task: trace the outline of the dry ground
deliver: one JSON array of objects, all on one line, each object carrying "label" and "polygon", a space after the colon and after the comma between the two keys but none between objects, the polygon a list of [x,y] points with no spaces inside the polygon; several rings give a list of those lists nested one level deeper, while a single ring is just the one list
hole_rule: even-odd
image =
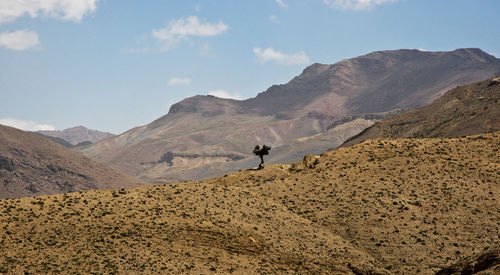
[{"label": "dry ground", "polygon": [[500,132],[478,136],[451,139],[373,140],[351,147],[328,152],[319,157],[307,156],[304,161],[293,165],[271,165],[262,170],[243,171],[206,181],[144,187],[129,190],[91,191],[43,197],[0,200],[0,271],[11,273],[93,273],[213,273],[382,274],[430,274],[499,244],[500,234]]}]

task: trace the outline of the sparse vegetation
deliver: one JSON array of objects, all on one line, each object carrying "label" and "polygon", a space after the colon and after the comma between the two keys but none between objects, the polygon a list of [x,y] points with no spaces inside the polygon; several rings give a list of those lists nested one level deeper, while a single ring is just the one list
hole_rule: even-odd
[{"label": "sparse vegetation", "polygon": [[260,157],[261,162],[260,163],[258,169],[263,169],[264,167],[264,155],[269,155],[269,151],[271,150],[271,147],[264,144],[263,146],[262,144],[262,148],[258,145],[256,145],[253,151],[253,152],[256,156]]},{"label": "sparse vegetation", "polygon": [[[230,273],[274,274],[278,273],[323,274],[432,274],[475,254],[493,255],[490,250],[500,246],[499,196],[500,132],[478,136],[452,139],[386,140],[371,140],[355,146],[308,157],[293,165],[269,165],[263,170],[243,171],[200,182],[152,186],[133,189],[90,191],[60,195],[0,200],[0,271],[10,273],[149,273],[191,273],[195,274]],[[478,263],[491,258],[472,257]]]},{"label": "sparse vegetation", "polygon": [[160,157],[160,162],[164,162],[171,166],[173,165],[174,153],[170,151],[169,151],[162,155],[161,159]]}]

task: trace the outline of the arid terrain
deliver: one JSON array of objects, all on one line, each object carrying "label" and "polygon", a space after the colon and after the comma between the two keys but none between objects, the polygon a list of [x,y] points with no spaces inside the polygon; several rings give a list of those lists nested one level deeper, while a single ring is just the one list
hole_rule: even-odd
[{"label": "arid terrain", "polygon": [[146,185],[146,183],[128,175],[117,172],[106,166],[91,160],[76,152],[50,141],[36,133],[19,130],[11,127],[0,125],[0,198],[9,198],[64,193],[83,190],[96,189],[127,188]]},{"label": "arid terrain", "polygon": [[459,87],[451,90],[431,104],[393,117],[376,123],[359,134],[348,139],[342,146],[348,146],[359,143],[367,139],[384,138],[420,138],[443,137],[456,137],[498,131],[500,130],[500,76],[491,79]]},{"label": "arid terrain", "polygon": [[[251,150],[257,144],[266,144],[272,146],[273,152],[268,159],[268,163],[289,163],[299,160],[307,153],[318,154],[340,145],[348,138],[359,133],[377,121],[391,116],[404,110],[425,106],[456,86],[490,78],[500,74],[500,60],[478,49],[459,49],[447,52],[428,52],[416,50],[381,51],[341,61],[332,65],[313,64],[286,84],[273,86],[253,98],[241,101],[210,96],[194,96],[172,105],[168,113],[147,125],[136,127],[119,135],[79,149],[88,157],[105,164],[119,171],[151,181],[166,182],[204,179],[256,165]],[[171,165],[160,161],[163,155],[170,152],[177,155]]]},{"label": "arid terrain", "polygon": [[[10,273],[137,273],[190,273],[197,274],[223,273],[369,274],[431,274],[465,261],[494,250],[500,243],[500,132],[475,136],[445,139],[386,139],[370,140],[351,147],[334,150],[318,156],[307,155],[303,161],[290,165],[269,165],[263,170],[245,170],[205,181],[143,187],[134,189],[88,191],[59,195],[0,200],[0,271]],[[489,275],[498,270],[498,261],[476,266],[477,270]]]}]

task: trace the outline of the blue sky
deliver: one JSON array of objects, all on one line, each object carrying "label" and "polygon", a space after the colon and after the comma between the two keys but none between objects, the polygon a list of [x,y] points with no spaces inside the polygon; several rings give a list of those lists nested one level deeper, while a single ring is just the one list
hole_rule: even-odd
[{"label": "blue sky", "polygon": [[305,67],[316,62],[330,64],[378,50],[409,48],[433,51],[446,51],[458,48],[477,47],[500,58],[500,0],[263,0],[245,1],[223,0],[192,1],[148,0],[0,0],[0,123],[12,125],[29,130],[42,129],[62,129],[79,125],[117,134],[136,126],[146,124],[167,113],[171,104],[197,94],[214,94],[222,97],[245,98],[252,97],[274,84],[284,84],[303,71]]}]

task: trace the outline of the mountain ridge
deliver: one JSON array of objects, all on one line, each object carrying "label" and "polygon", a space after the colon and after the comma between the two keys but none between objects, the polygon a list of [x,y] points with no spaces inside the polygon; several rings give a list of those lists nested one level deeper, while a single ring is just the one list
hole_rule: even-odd
[{"label": "mountain ridge", "polygon": [[[304,69],[303,73],[295,77],[286,84],[275,85],[253,98],[241,101],[200,95],[191,97],[172,105],[168,113],[147,125],[137,127],[119,135],[82,149],[86,156],[109,165],[115,169],[146,179],[167,178],[178,180],[200,179],[254,166],[255,160],[251,151],[255,145],[264,143],[273,146],[273,151],[268,159],[269,163],[292,162],[301,158],[301,153],[314,147],[318,153],[336,147],[344,142],[345,134],[355,135],[373,124],[378,118],[358,120],[355,124],[348,121],[334,132],[329,133],[329,127],[346,118],[388,112],[396,113],[402,109],[410,109],[426,105],[450,89],[462,84],[485,79],[500,73],[500,60],[477,49],[460,49],[450,52],[427,52],[412,50],[381,51],[350,59],[346,59],[332,65],[314,64]],[[247,159],[237,161],[217,159],[180,159],[173,166],[153,165],[167,152],[204,155],[225,154],[247,155]],[[324,138],[309,138],[322,134],[329,135],[331,142]],[[199,169],[200,173],[189,173],[189,169]],[[193,174],[200,175],[195,178],[190,178]],[[343,128],[344,134],[337,130]]]},{"label": "mountain ridge", "polygon": [[500,100],[500,76],[486,80],[458,87],[449,91],[431,104],[393,117],[386,120],[382,120],[377,122],[360,133],[350,138],[342,144],[343,147],[353,145],[368,139],[381,138],[421,138],[444,137],[456,137],[464,135],[470,135],[491,132],[500,130],[500,110],[498,103]]},{"label": "mountain ridge", "polygon": [[60,138],[68,142],[74,146],[84,142],[89,142],[94,143],[99,141],[103,139],[115,136],[115,135],[107,132],[103,132],[95,130],[89,129],[83,126],[77,126],[61,130],[56,130],[52,131],[48,130],[41,130],[36,132],[44,135],[57,138]]},{"label": "mountain ridge", "polygon": [[36,133],[19,130],[11,127],[0,125],[0,198],[10,198],[71,192],[83,190],[94,189],[127,188],[146,185],[146,183],[125,174],[119,173],[101,164],[91,160],[76,152],[43,137]]}]

